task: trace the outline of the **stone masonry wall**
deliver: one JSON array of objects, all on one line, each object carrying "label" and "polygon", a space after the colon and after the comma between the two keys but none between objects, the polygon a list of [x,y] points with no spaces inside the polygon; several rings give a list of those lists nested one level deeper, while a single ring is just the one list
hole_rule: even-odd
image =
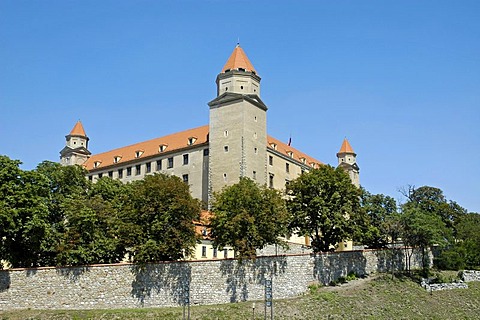
[{"label": "stone masonry wall", "polygon": [[[272,279],[274,298],[286,298],[296,296],[306,291],[309,284],[318,282],[326,284],[350,272],[365,275],[381,271],[387,271],[391,264],[392,253],[387,250],[327,253],[313,256],[307,254],[259,257],[253,262],[244,262],[240,264],[234,259],[221,260],[178,262],[151,264],[143,268],[130,264],[97,265],[93,266],[64,268],[15,269],[0,271],[0,310],[23,309],[94,309],[178,306],[184,302],[184,297],[188,288],[191,304],[212,304],[263,299],[265,279]],[[403,269],[405,264],[404,250],[397,250],[393,260],[397,269]],[[411,265],[419,266],[420,259],[418,255]]]}]

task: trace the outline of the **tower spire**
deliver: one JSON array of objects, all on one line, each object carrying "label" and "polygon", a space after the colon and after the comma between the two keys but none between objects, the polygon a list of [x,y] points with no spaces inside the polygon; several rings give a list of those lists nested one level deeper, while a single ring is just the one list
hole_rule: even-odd
[{"label": "tower spire", "polygon": [[238,42],[232,53],[226,63],[222,69],[221,73],[227,72],[233,70],[247,71],[248,72],[256,73],[256,71],[243,49],[240,47],[240,43]]}]

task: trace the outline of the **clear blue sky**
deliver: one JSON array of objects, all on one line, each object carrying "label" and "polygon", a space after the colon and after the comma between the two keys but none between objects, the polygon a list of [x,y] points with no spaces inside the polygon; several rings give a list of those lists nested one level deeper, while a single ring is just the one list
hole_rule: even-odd
[{"label": "clear blue sky", "polygon": [[337,164],[335,155],[346,135],[357,153],[362,185],[371,192],[388,194],[400,200],[398,189],[407,185],[440,187],[448,199],[456,201],[470,211],[480,212],[480,170],[476,162],[480,157],[480,1],[384,1],[219,1],[106,1],[72,0],[42,1],[0,0],[0,153],[24,162],[23,169],[31,169],[44,160],[58,161],[64,139],[78,119],[82,121],[90,139],[90,151],[96,153],[209,123],[207,102],[214,98],[216,93],[215,79],[239,38],[242,46],[262,78],[262,98],[268,106],[268,134],[285,141],[291,136],[293,146],[326,163]]}]

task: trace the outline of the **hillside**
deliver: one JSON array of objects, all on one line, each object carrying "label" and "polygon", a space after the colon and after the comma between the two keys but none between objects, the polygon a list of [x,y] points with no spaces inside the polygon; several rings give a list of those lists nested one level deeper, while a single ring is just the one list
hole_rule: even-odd
[{"label": "hillside", "polygon": [[[389,276],[381,275],[373,278],[355,280],[337,287],[317,287],[313,286],[309,293],[293,299],[274,301],[274,307],[275,319],[480,319],[480,282],[471,282],[466,290],[461,289],[428,293],[417,284],[408,278],[397,279],[392,280]],[[100,310],[80,311],[39,311],[29,310],[13,312],[0,312],[0,319],[16,320],[21,319],[172,319],[182,319],[182,308],[164,308],[159,309]],[[195,306],[191,308],[191,319],[253,319],[252,302],[210,306]],[[255,319],[263,319],[264,315],[263,302],[256,302]]]}]

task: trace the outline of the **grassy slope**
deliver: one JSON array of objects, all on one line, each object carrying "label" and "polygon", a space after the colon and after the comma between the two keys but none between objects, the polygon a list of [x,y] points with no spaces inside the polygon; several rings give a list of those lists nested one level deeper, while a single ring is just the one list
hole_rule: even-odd
[{"label": "grassy slope", "polygon": [[[382,276],[366,281],[357,280],[344,286],[319,288],[306,295],[293,299],[274,301],[275,319],[480,319],[480,282],[469,283],[469,289],[465,290],[458,289],[428,293],[417,284],[408,279],[398,279],[392,280],[387,276]],[[0,312],[0,319],[9,319],[13,320],[24,319],[182,319],[182,308],[163,308],[158,309],[100,310],[76,311],[38,311],[30,310],[11,312]],[[211,306],[196,306],[191,308],[191,319],[252,319],[252,302]],[[263,319],[263,302],[256,302],[256,319]]]}]

